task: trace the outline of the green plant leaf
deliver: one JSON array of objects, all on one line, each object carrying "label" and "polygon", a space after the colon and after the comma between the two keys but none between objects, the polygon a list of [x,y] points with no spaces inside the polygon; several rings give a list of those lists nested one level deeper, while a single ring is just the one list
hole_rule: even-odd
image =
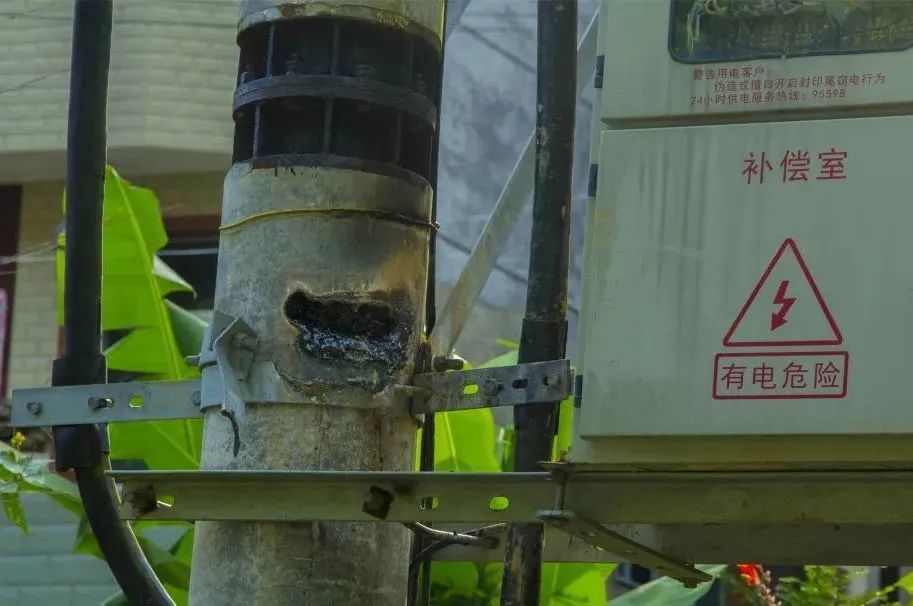
[{"label": "green plant leaf", "polygon": [[100,606],[131,606],[129,602],[122,592],[117,592],[106,599],[102,602]]},{"label": "green plant leaf", "polygon": [[[163,299],[169,292],[193,290],[190,286],[154,255],[167,241],[157,198],[150,190],[133,186],[109,166],[105,178],[103,217],[103,261],[102,324],[104,330],[134,330],[125,339],[115,345],[108,361],[110,369],[166,376],[175,379],[195,377],[195,372],[184,363],[173,334],[170,315]],[[65,236],[61,235],[58,253],[58,312],[62,319]]]},{"label": "green plant leaf", "polygon": [[895,585],[895,586],[904,590],[908,593],[913,594],[913,571],[902,576]]},{"label": "green plant leaf", "polygon": [[541,602],[555,606],[586,605],[594,606],[605,604],[606,600],[606,580],[615,568],[616,564],[544,564],[543,569],[543,585]]},{"label": "green plant leaf", "polygon": [[[184,353],[194,339],[198,350],[201,339],[201,322],[189,320],[188,314],[162,297],[174,291],[192,291],[191,287],[154,254],[168,242],[157,198],[152,191],[132,185],[108,166],[104,187],[102,324],[105,330],[130,330],[128,334],[105,351],[109,369],[139,374],[149,379],[178,380],[196,377],[199,373],[184,362]],[[203,427],[199,420],[111,424],[112,459],[142,459],[153,469],[193,469],[198,468]],[[65,269],[63,249],[58,250],[58,292],[62,293]],[[174,322],[179,326],[183,347],[179,345]],[[58,299],[60,309],[63,298]]]},{"label": "green plant leaf", "polygon": [[187,356],[199,354],[207,325],[203,320],[196,315],[184,309],[170,301],[165,301],[169,313],[174,334],[179,351],[182,356]]},{"label": "green plant leaf", "polygon": [[[108,166],[105,178],[103,218],[103,260],[102,317],[103,330],[130,331],[105,352],[109,369],[138,374],[149,380],[180,380],[197,377],[199,373],[184,362],[185,355],[198,352],[205,323],[163,298],[170,293],[192,291],[191,286],[155,255],[167,242],[158,201],[153,191],[133,186]],[[140,459],[153,469],[198,469],[202,436],[202,423],[197,419],[113,424],[109,427],[112,459]],[[136,524],[137,539],[158,574],[179,604],[186,603],[190,561],[187,548],[178,556],[158,546],[139,531],[145,525]],[[82,519],[73,550],[102,557],[87,521]],[[62,320],[65,236],[59,238],[57,272],[59,297],[58,316]],[[43,480],[40,488],[50,490],[57,500],[69,499],[72,495],[58,491],[55,480]],[[118,594],[108,599],[108,604],[124,604],[123,596]]]},{"label": "green plant leaf", "polygon": [[24,533],[29,533],[29,530],[25,515],[25,512],[21,501],[21,497],[19,493],[14,491],[0,491],[0,501],[2,501],[4,512],[9,521],[21,529]]},{"label": "green plant leaf", "polygon": [[[689,589],[677,581],[667,577],[663,577],[645,584],[611,601],[613,606],[691,606],[711,589],[712,582],[701,583],[698,587]],[[726,566],[699,566],[700,569],[715,577],[719,577],[725,570]]]},{"label": "green plant leaf", "polygon": [[157,576],[163,583],[167,583],[173,586],[187,588],[190,581],[190,563],[183,561],[167,550],[159,546],[156,542],[141,534],[137,534],[137,539],[141,547]]},{"label": "green plant leaf", "polygon": [[83,517],[79,521],[72,551],[78,553],[90,555],[103,559],[101,551],[87,518]]}]

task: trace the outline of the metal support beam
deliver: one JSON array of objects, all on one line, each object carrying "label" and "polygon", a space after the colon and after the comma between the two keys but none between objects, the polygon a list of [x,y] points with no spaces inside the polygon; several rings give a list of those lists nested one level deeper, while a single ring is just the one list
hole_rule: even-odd
[{"label": "metal support beam", "polygon": [[[665,472],[493,473],[220,471],[119,471],[108,474],[124,484],[126,493],[151,486],[158,498],[173,497],[173,504],[146,512],[126,506],[120,512],[126,519],[303,521],[307,520],[459,523],[530,522],[538,520],[539,511],[553,509],[563,489],[562,508],[605,525],[699,526],[704,525],[790,525],[798,527],[821,525],[913,525],[913,510],[906,505],[913,500],[913,471],[803,472]],[[366,497],[374,486],[391,497],[383,515],[364,511]],[[422,507],[424,498],[433,498],[433,508]]]},{"label": "metal support beam", "polygon": [[11,424],[18,427],[32,427],[62,425],[74,425],[191,418],[200,418],[200,380],[169,382],[132,382],[15,390],[13,394]]},{"label": "metal support beam", "polygon": [[[120,512],[125,519],[172,520],[291,521],[318,520],[323,521],[454,522],[534,520],[543,503],[552,503],[556,487],[549,473],[526,474],[490,473],[447,474],[428,472],[368,472],[222,471],[154,472],[134,471],[116,472],[111,475],[125,486],[125,496],[137,492],[146,495],[153,493],[159,502],[165,497],[174,498],[171,506],[145,507],[151,500],[144,498],[126,500]],[[498,497],[507,498],[506,508],[497,500],[492,510],[492,500]],[[425,498],[432,499],[430,510],[424,502]]]},{"label": "metal support beam", "polygon": [[[438,317],[437,322],[429,337],[433,353],[437,355],[446,355],[450,353],[467,322],[510,233],[532,190],[534,174],[534,146],[535,136],[533,132],[528,138],[523,151],[511,173],[487,222],[478,238],[455,286]],[[576,91],[578,97],[591,82],[590,77],[596,67],[598,10],[587,27],[577,47],[577,78]]]},{"label": "metal support beam", "polygon": [[539,517],[542,521],[601,549],[625,559],[680,581],[688,587],[694,587],[699,583],[711,580],[711,576],[686,563],[644,546],[629,538],[613,531],[598,523],[567,510],[547,510],[539,513]]},{"label": "metal support beam", "polygon": [[[681,562],[777,561],[786,564],[883,565],[902,560],[913,548],[913,512],[903,505],[913,500],[913,471],[859,472],[600,473],[540,474],[455,474],[340,472],[122,472],[110,474],[124,484],[126,497],[120,513],[126,519],[171,520],[420,522],[463,532],[483,524],[534,521],[558,502],[563,481],[563,508],[602,526],[616,538]],[[576,538],[568,540],[548,529],[543,561],[574,562],[614,561],[632,557],[621,547],[612,547],[618,554],[605,553]],[[437,560],[494,562],[502,560],[505,529],[496,531],[501,547],[490,551],[454,545],[434,555]]]}]

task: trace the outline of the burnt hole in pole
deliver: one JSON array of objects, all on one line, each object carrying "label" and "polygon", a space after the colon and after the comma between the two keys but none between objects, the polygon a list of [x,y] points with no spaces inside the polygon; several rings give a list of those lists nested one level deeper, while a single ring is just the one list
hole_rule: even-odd
[{"label": "burnt hole in pole", "polygon": [[297,346],[300,352],[322,361],[352,363],[369,365],[388,377],[403,367],[407,358],[407,348],[411,338],[412,314],[404,298],[385,293],[373,298],[357,293],[336,294],[319,296],[297,291],[287,298],[283,309],[285,317],[299,332]]}]

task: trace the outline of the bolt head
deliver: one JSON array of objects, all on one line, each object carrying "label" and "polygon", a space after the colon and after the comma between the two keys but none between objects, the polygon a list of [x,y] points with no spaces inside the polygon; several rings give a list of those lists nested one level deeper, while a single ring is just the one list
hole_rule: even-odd
[{"label": "bolt head", "polygon": [[31,414],[35,416],[39,416],[43,410],[43,406],[41,402],[35,401],[26,403],[26,408]]},{"label": "bolt head", "polygon": [[501,386],[500,382],[495,379],[489,378],[483,384],[482,389],[484,394],[488,396],[494,396],[498,394],[501,390]]},{"label": "bolt head", "polygon": [[201,392],[198,390],[192,394],[192,404],[195,406],[200,406],[201,402]]},{"label": "bolt head", "polygon": [[88,406],[92,411],[96,411],[113,406],[113,402],[110,398],[93,397],[88,398]]}]

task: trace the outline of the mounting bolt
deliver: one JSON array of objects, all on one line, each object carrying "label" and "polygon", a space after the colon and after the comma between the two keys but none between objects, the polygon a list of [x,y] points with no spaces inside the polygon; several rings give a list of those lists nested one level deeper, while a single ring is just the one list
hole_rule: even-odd
[{"label": "mounting bolt", "polygon": [[385,519],[388,515],[395,496],[388,491],[376,486],[371,486],[367,494],[364,499],[362,509],[364,513],[381,520]]},{"label": "mounting bolt", "polygon": [[37,401],[33,401],[26,404],[26,408],[33,416],[38,416],[42,413],[43,407],[42,403]]},{"label": "mounting bolt", "polygon": [[88,405],[89,409],[93,411],[97,411],[106,408],[113,407],[114,403],[112,399],[108,398],[98,397],[90,397],[88,400]]},{"label": "mounting bolt", "polygon": [[463,359],[444,356],[435,356],[432,360],[432,370],[435,372],[443,372],[449,370],[458,371],[463,369],[465,363]]},{"label": "mounting bolt", "polygon": [[502,387],[500,382],[497,379],[489,378],[483,383],[482,390],[485,395],[490,396],[496,396],[500,392]]},{"label": "mounting bolt", "polygon": [[298,52],[291,52],[285,64],[286,73],[291,74],[299,74],[304,73],[305,67],[303,60]]},{"label": "mounting bolt", "polygon": [[155,491],[152,485],[146,485],[130,491],[126,491],[124,495],[124,502],[130,505],[135,515],[139,516],[153,512],[158,508],[158,503]]},{"label": "mounting bolt", "polygon": [[184,357],[184,361],[188,366],[195,367],[200,367],[200,354],[195,355],[191,355]]},{"label": "mounting bolt", "polygon": [[561,375],[557,373],[553,373],[545,376],[545,384],[548,386],[554,386],[561,385]]},{"label": "mounting bolt", "polygon": [[239,77],[239,84],[244,84],[251,81],[256,80],[258,77],[254,65],[247,63],[244,69],[241,73]]},{"label": "mounting bolt", "polygon": [[367,79],[374,80],[378,79],[378,71],[375,66],[367,64],[357,64],[354,68],[354,76],[359,79]]},{"label": "mounting bolt", "polygon": [[201,392],[198,390],[192,394],[192,404],[195,406],[200,406],[201,402]]}]

